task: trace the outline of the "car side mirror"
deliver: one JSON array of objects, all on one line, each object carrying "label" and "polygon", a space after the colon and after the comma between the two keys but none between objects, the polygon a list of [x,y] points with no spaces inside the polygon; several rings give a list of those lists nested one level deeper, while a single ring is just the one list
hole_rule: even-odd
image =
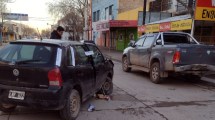
[{"label": "car side mirror", "polygon": [[163,40],[159,39],[156,41],[156,45],[162,45],[162,41]]},{"label": "car side mirror", "polygon": [[128,46],[131,47],[135,47],[135,43],[136,42],[132,41],[128,43]]}]

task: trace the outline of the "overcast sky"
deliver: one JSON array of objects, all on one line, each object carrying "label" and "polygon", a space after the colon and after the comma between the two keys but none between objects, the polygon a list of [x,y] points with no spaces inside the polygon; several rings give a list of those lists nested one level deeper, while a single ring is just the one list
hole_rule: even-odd
[{"label": "overcast sky", "polygon": [[47,25],[47,23],[50,24],[54,24],[54,22],[50,20],[52,20],[54,19],[50,17],[52,16],[48,14],[48,8],[46,4],[47,2],[54,1],[52,0],[15,0],[15,2],[13,3],[7,3],[7,7],[9,11],[9,12],[14,13],[19,13],[28,14],[29,18],[29,20],[28,22],[24,22],[22,21],[21,23],[30,25],[31,26],[35,28],[43,29],[46,28],[50,27],[52,25]]}]

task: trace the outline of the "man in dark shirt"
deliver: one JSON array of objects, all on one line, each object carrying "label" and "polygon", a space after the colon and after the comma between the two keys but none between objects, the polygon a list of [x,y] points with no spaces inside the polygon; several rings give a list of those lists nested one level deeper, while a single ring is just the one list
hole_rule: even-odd
[{"label": "man in dark shirt", "polygon": [[55,29],[51,34],[50,40],[51,39],[61,39],[62,35],[64,31],[64,28],[62,26],[58,26],[56,31]]}]

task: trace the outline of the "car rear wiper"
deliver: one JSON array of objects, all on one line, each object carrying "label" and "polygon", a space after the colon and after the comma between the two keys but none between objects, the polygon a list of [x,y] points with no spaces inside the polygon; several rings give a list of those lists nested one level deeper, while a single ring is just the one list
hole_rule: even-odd
[{"label": "car rear wiper", "polygon": [[17,61],[14,63],[19,64],[24,64],[34,62],[40,62],[42,60],[40,59],[31,59],[29,60]]}]

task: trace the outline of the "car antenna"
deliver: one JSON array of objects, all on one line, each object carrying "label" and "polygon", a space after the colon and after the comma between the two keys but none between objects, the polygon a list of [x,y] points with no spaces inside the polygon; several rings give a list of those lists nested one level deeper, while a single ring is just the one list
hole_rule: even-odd
[{"label": "car antenna", "polygon": [[41,35],[38,29],[37,27],[37,29],[41,42],[43,40]]}]

